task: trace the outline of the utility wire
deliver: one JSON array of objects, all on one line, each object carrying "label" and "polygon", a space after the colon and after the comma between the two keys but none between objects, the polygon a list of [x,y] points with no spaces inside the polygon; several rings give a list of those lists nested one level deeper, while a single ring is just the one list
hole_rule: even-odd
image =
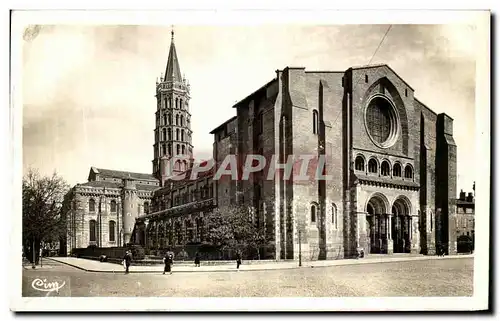
[{"label": "utility wire", "polygon": [[[377,53],[385,39],[387,35],[392,27],[392,24],[390,24],[384,35],[378,45],[375,51],[371,57],[367,65],[370,65],[373,59]],[[338,115],[334,122],[332,123],[332,127],[337,122],[339,118],[342,113],[342,110],[341,110]],[[357,85],[362,78],[363,77],[359,77],[355,84],[354,83],[353,87],[357,86]]]}]

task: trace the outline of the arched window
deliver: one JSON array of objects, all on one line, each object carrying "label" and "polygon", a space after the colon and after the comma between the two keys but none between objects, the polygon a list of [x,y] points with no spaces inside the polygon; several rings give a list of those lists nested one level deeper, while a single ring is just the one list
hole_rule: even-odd
[{"label": "arched window", "polygon": [[168,124],[171,125],[172,123],[172,115],[170,114],[168,114]]},{"label": "arched window", "polygon": [[373,158],[369,160],[368,165],[368,169],[370,173],[376,173],[378,172],[378,168],[377,161]]},{"label": "arched window", "polygon": [[393,176],[396,177],[401,177],[402,170],[401,169],[401,165],[399,163],[395,163],[393,167]]},{"label": "arched window", "polygon": [[411,178],[409,179],[413,178],[413,171],[411,166],[409,165],[408,164],[405,168],[405,178]]},{"label": "arched window", "polygon": [[180,125],[183,126],[184,126],[184,118],[181,114],[180,119]]},{"label": "arched window", "polygon": [[364,160],[362,156],[357,156],[355,160],[355,170],[360,171],[364,171],[365,169],[365,165]]},{"label": "arched window", "polygon": [[95,212],[95,201],[92,199],[90,199],[89,202],[89,212]]},{"label": "arched window", "polygon": [[167,125],[167,115],[164,115],[163,118],[163,125]]},{"label": "arched window", "polygon": [[319,115],[317,110],[313,110],[313,134],[319,134]]},{"label": "arched window", "polygon": [[171,140],[172,138],[172,133],[171,128],[168,128],[167,131],[168,136],[168,140]]},{"label": "arched window", "polygon": [[179,155],[180,153],[180,145],[178,144],[176,144],[176,153],[177,151],[176,155]]},{"label": "arched window", "polygon": [[166,155],[166,151],[165,144],[163,144],[162,147],[162,156],[165,155]]},{"label": "arched window", "polygon": [[169,156],[172,156],[172,145],[170,144],[168,144],[168,150]]},{"label": "arched window", "polygon": [[170,95],[168,98],[168,108],[172,108],[172,98]]},{"label": "arched window", "polygon": [[184,141],[184,130],[181,130],[181,141]]},{"label": "arched window", "polygon": [[311,219],[311,223],[315,223],[316,221],[316,206],[317,205],[313,204],[312,203],[310,211]]},{"label": "arched window", "polygon": [[384,176],[389,176],[390,174],[390,167],[388,162],[387,161],[383,161],[381,165],[381,175]]},{"label": "arched window", "polygon": [[144,202],[144,212],[145,214],[149,214],[149,204],[148,202]]},{"label": "arched window", "polygon": [[[182,99],[179,99],[179,108],[182,109],[183,107],[183,103]],[[182,120],[181,123],[182,125]]]},{"label": "arched window", "polygon": [[115,221],[109,221],[109,241],[111,242],[115,242],[115,237],[116,225]]},{"label": "arched window", "polygon": [[178,108],[178,98],[175,98],[175,108]]},{"label": "arched window", "polygon": [[166,139],[166,130],[167,129],[163,128],[162,133],[162,140],[165,141]]},{"label": "arched window", "polygon": [[91,242],[95,242],[97,238],[96,227],[96,221],[94,220],[90,220],[89,223],[89,241]]},{"label": "arched window", "polygon": [[176,129],[176,140],[179,140],[179,129]]},{"label": "arched window", "polygon": [[116,212],[117,210],[117,205],[115,200],[111,200],[110,205],[110,211],[112,212]]},{"label": "arched window", "polygon": [[179,125],[179,115],[176,115],[176,120],[175,124],[178,125]]},{"label": "arched window", "polygon": [[185,145],[182,145],[182,155],[185,155]]},{"label": "arched window", "polygon": [[338,223],[337,208],[335,204],[332,204],[332,224],[336,230],[338,227]]}]

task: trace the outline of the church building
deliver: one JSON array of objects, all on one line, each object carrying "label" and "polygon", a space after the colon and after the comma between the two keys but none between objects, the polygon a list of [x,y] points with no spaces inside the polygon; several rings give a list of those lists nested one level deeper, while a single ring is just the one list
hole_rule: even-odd
[{"label": "church building", "polygon": [[[81,210],[85,217],[82,227],[85,232],[77,246],[84,247],[90,242],[91,221],[96,219],[90,210],[91,201],[106,204],[107,220],[112,214],[110,200],[117,201],[116,225],[124,244],[130,241],[158,250],[176,246],[201,243],[205,239],[204,216],[215,208],[244,205],[251,209],[255,224],[264,227],[269,236],[266,258],[281,259],[298,259],[299,249],[304,260],[330,259],[354,257],[361,249],[367,254],[418,253],[433,255],[438,249],[450,254],[456,253],[456,145],[453,138],[453,119],[445,114],[437,114],[415,97],[415,89],[386,64],[354,67],[341,71],[310,71],[305,68],[288,67],[276,71],[275,77],[234,105],[235,116],[214,129],[213,159],[216,166],[192,179],[188,178],[194,167],[190,107],[190,85],[182,76],[172,33],[172,40],[165,74],[156,84],[155,140],[153,147],[152,174],[133,174],[117,177],[104,174],[107,180],[114,179],[115,188],[100,186],[106,181],[98,178],[77,186]],[[297,180],[297,172],[292,171],[291,178],[266,178],[271,168],[302,154],[325,160],[323,173],[330,179]],[[228,155],[236,155],[240,166],[250,154],[264,156],[269,162],[260,172],[252,173],[249,180],[215,179],[215,173]],[[187,178],[181,181],[168,179],[172,173],[188,173]],[[172,158],[179,155],[187,155],[183,161],[171,162]],[[93,186],[90,191],[81,192],[84,186]],[[92,175],[98,177],[101,170],[95,169]],[[137,210],[128,211],[128,204]]]}]

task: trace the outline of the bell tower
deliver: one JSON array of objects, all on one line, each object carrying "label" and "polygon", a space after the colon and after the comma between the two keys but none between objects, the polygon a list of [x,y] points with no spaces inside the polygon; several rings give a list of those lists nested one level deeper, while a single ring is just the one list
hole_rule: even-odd
[{"label": "bell tower", "polygon": [[[162,74],[156,82],[156,88],[157,108],[155,115],[155,135],[153,169],[153,175],[161,182],[161,186],[164,186],[165,181],[171,175],[175,175],[191,168],[193,157],[192,134],[190,121],[191,115],[189,111],[190,90],[190,86],[186,79],[181,74],[174,41],[174,32],[172,29],[171,36],[171,41],[165,75]],[[174,163],[170,160],[176,156],[183,156]]]}]

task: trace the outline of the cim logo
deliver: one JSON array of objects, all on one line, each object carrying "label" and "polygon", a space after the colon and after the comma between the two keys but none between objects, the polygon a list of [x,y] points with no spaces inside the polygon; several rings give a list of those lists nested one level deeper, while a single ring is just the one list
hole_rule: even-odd
[{"label": "cim logo", "polygon": [[44,292],[59,292],[59,289],[63,288],[65,284],[65,280],[61,285],[60,283],[56,281],[52,282],[47,282],[47,280],[45,279],[38,279],[38,278],[33,280],[32,284],[31,284],[33,289]]}]

